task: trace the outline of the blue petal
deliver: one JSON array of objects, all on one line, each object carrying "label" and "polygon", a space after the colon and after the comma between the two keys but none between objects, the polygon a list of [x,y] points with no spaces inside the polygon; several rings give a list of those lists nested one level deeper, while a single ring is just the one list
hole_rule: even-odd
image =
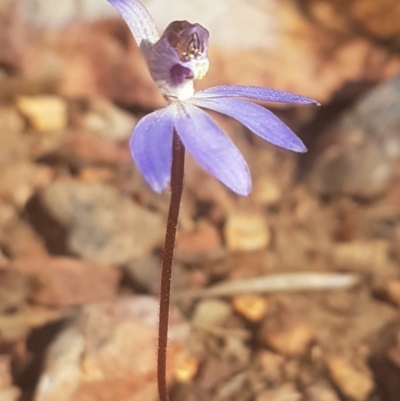
[{"label": "blue petal", "polygon": [[141,46],[143,40],[145,40],[152,44],[158,41],[160,37],[153,19],[147,9],[137,0],[107,0],[118,12],[125,21],[133,34],[138,45]]},{"label": "blue petal", "polygon": [[262,138],[275,145],[283,148],[297,152],[306,152],[307,149],[301,140],[277,117],[267,109],[257,104],[244,100],[228,98],[216,98],[212,99],[191,99],[195,105],[209,109],[228,116],[238,121]]},{"label": "blue petal", "polygon": [[142,118],[134,129],[130,142],[130,148],[134,159],[143,176],[150,186],[155,192],[160,193],[168,186],[170,179],[172,160],[172,145],[174,124],[173,109],[167,106],[166,108],[156,111]]},{"label": "blue petal", "polygon": [[221,86],[212,87],[196,93],[194,97],[200,99],[208,98],[208,99],[224,97],[242,97],[261,101],[291,103],[308,104],[314,104],[318,105],[319,103],[312,99],[307,97],[287,92],[266,88],[254,86],[232,85],[227,85]]},{"label": "blue petal", "polygon": [[248,167],[240,152],[225,133],[209,115],[200,109],[190,104],[177,104],[179,114],[176,119],[175,128],[183,143],[191,155],[211,174],[236,193],[243,196],[247,196],[251,190],[251,179]]}]

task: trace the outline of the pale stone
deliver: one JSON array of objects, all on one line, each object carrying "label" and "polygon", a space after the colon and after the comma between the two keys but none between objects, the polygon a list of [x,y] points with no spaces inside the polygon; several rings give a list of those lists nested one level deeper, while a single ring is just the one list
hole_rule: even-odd
[{"label": "pale stone", "polygon": [[225,224],[224,231],[228,249],[231,251],[254,251],[266,248],[270,241],[270,231],[265,218],[262,214],[251,212],[233,212],[228,218]]},{"label": "pale stone", "polygon": [[38,131],[58,131],[66,128],[68,120],[67,105],[66,101],[57,96],[47,95],[40,95],[38,96],[27,96],[19,97],[16,102],[18,109],[27,119],[32,127]]},{"label": "pale stone", "polygon": [[281,187],[277,181],[272,179],[262,178],[264,179],[258,179],[254,184],[251,196],[257,204],[268,206],[273,206],[277,204],[281,201],[283,193]]},{"label": "pale stone", "polygon": [[390,245],[388,241],[382,240],[371,240],[367,241],[356,241],[345,243],[335,243],[331,252],[332,262],[336,268],[352,271],[358,271],[368,273],[379,273],[379,271],[383,271],[389,260],[389,251]]},{"label": "pale stone", "polygon": [[232,315],[232,309],[229,303],[219,300],[204,300],[199,302],[196,306],[193,317],[192,321],[193,325],[203,328],[211,328],[216,326],[220,326],[228,320]]},{"label": "pale stone", "polygon": [[327,360],[327,365],[330,376],[333,382],[338,388],[342,394],[351,399],[357,401],[367,401],[374,387],[374,383],[372,377],[367,371],[363,372],[357,369],[347,360],[341,357],[334,357]]},{"label": "pale stone", "polygon": [[127,139],[131,136],[133,130],[136,124],[137,120],[133,115],[117,107],[107,99],[98,97],[90,100],[88,108],[90,109],[79,119],[80,125],[84,128],[98,133],[107,138],[115,141],[119,141]]}]

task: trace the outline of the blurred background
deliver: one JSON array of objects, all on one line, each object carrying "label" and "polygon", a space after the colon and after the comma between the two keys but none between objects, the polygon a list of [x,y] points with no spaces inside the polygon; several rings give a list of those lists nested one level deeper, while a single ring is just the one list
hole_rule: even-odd
[{"label": "blurred background", "polygon": [[[399,401],[400,383],[400,3],[396,0],[167,0],[144,0],[162,31],[171,20],[184,19],[204,24],[211,32],[210,71],[198,88],[221,84],[251,84],[295,92],[317,99],[322,107],[269,105],[304,141],[310,150],[306,155],[293,154],[270,146],[231,120],[219,117],[218,122],[229,132],[249,163],[255,189],[248,198],[237,198],[188,157],[174,269],[169,358],[171,401]],[[152,194],[137,171],[128,151],[129,136],[138,119],[160,106],[160,98],[129,30],[105,0],[0,0],[0,401],[156,401],[155,367],[159,268],[169,194]]]}]

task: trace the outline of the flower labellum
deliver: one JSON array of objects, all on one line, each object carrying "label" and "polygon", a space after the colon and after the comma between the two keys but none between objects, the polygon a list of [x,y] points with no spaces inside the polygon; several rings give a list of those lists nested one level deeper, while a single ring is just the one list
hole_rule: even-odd
[{"label": "flower labellum", "polygon": [[[171,68],[174,68],[179,65],[191,72],[190,77],[192,79],[202,79],[208,71],[209,66],[208,53],[207,55],[209,32],[199,24],[191,24],[186,21],[174,21],[166,29],[163,36],[167,38],[168,42],[176,51],[182,63],[189,63],[191,68],[183,66],[180,64],[175,65]],[[181,82],[176,83],[180,84]]]},{"label": "flower labellum", "polygon": [[153,46],[149,47],[145,53],[148,62],[151,75],[165,97],[169,99],[179,99],[184,100],[193,96],[194,92],[193,81],[204,77],[209,68],[208,49],[209,32],[199,24],[192,24],[186,21],[175,21],[168,26],[162,36]]},{"label": "flower labellum", "polygon": [[296,152],[306,152],[306,148],[300,139],[279,119],[267,109],[246,99],[268,102],[277,102],[307,104],[319,104],[315,101],[304,96],[262,87],[234,85],[212,87],[196,93],[193,82],[204,77],[209,68],[208,49],[209,32],[199,24],[193,24],[186,21],[175,21],[168,26],[162,36],[158,34],[155,23],[146,8],[137,0],[108,0],[122,16],[132,32],[147,61],[151,75],[168,102],[167,106],[148,115],[139,121],[132,135],[130,143],[132,155],[143,176],[152,189],[160,194],[169,185],[171,172],[173,132],[176,131],[185,147],[197,162],[207,171],[236,193],[245,197],[251,190],[251,178],[248,167],[240,152],[221,128],[203,109],[211,110],[235,119],[257,135],[276,146]]}]

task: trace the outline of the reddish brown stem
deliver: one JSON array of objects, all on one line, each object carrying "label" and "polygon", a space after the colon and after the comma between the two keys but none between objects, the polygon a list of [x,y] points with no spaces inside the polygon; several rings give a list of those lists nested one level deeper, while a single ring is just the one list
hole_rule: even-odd
[{"label": "reddish brown stem", "polygon": [[163,253],[159,302],[160,303],[159,318],[159,323],[158,346],[157,371],[159,398],[160,401],[169,401],[166,374],[167,349],[169,318],[171,281],[173,259],[177,226],[183,187],[185,149],[177,134],[174,132],[173,145],[173,158],[171,172],[171,195],[170,202]]}]

